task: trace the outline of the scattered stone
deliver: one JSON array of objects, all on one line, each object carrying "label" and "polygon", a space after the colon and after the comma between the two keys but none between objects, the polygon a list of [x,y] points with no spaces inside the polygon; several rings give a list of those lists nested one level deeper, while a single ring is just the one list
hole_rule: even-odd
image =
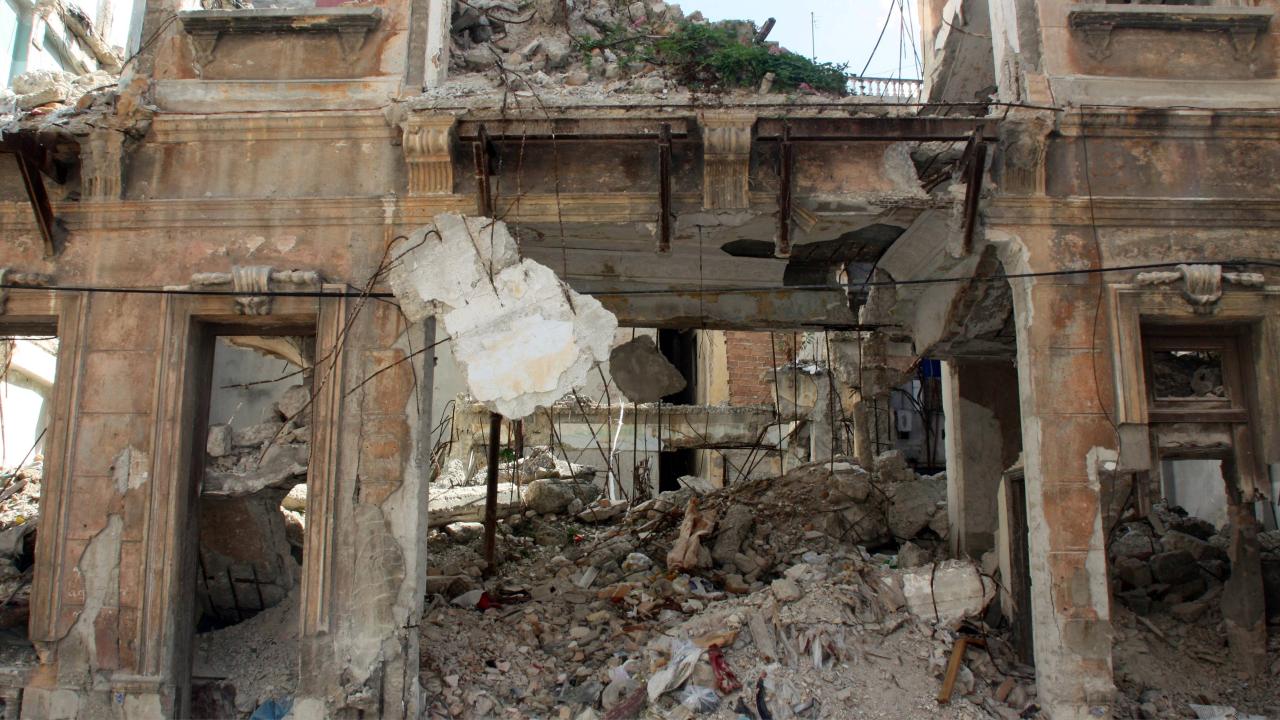
[{"label": "scattered stone", "polygon": [[209,457],[218,458],[229,455],[232,451],[232,438],[233,432],[231,426],[226,424],[216,424],[210,426],[206,446],[206,451]]},{"label": "scattered stone", "polygon": [[1199,578],[1199,568],[1193,555],[1185,549],[1173,552],[1166,552],[1154,555],[1150,559],[1150,568],[1155,581],[1172,585],[1189,582]]},{"label": "scattered stone", "polygon": [[770,587],[774,595],[779,601],[784,603],[793,602],[800,599],[803,595],[802,591],[797,583],[787,578],[780,578],[773,581]]},{"label": "scattered stone", "polygon": [[539,514],[556,514],[566,512],[573,501],[592,502],[600,495],[600,490],[594,484],[546,478],[532,481],[525,489],[524,499],[526,507]]}]

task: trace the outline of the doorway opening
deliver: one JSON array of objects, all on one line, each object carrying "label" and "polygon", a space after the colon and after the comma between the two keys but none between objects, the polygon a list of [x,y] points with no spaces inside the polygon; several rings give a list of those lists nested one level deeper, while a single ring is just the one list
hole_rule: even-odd
[{"label": "doorway opening", "polygon": [[298,663],[297,646],[298,610],[304,545],[307,475],[309,462],[314,334],[264,335],[218,334],[213,338],[207,372],[204,423],[203,465],[197,469],[200,493],[196,505],[197,539],[194,562],[195,649],[193,663],[191,713],[199,717],[247,717],[267,703],[286,703],[297,684]]},{"label": "doorway opening", "polygon": [[[28,334],[4,334],[0,339],[0,664],[7,667],[35,665],[35,652],[29,637],[30,598],[34,571],[46,448],[48,443],[59,347],[55,325]],[[8,695],[0,694],[0,708]]]}]

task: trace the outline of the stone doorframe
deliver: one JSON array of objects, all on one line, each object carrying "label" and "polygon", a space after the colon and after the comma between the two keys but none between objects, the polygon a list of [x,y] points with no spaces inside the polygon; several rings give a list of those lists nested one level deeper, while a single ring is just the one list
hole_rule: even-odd
[{"label": "stone doorframe", "polygon": [[[195,584],[193,563],[198,495],[193,480],[205,448],[196,431],[207,424],[202,416],[209,391],[201,386],[212,358],[211,340],[219,329],[270,334],[304,329],[316,335],[311,458],[308,469],[307,522],[301,583],[300,632],[303,639],[327,632],[331,621],[337,438],[340,417],[345,354],[341,350],[347,312],[346,298],[275,297],[270,314],[253,316],[237,314],[232,297],[173,294],[163,299],[164,328],[154,391],[150,492],[143,520],[142,610],[137,629],[137,675],[133,678],[115,676],[116,692],[169,696],[177,713],[184,712],[189,698],[191,659],[194,631],[191,615]],[[324,292],[345,293],[343,285],[325,285]]]},{"label": "stone doorframe", "polygon": [[1115,382],[1116,398],[1114,421],[1121,430],[1120,471],[1148,470],[1151,463],[1148,396],[1143,345],[1143,323],[1205,327],[1217,324],[1248,327],[1252,336],[1250,357],[1241,357],[1242,364],[1250,365],[1252,383],[1258,392],[1250,409],[1253,446],[1259,449],[1249,467],[1239,467],[1242,478],[1248,477],[1243,491],[1250,494],[1257,490],[1255,479],[1266,477],[1266,464],[1280,462],[1280,355],[1273,350],[1280,346],[1280,287],[1226,292],[1215,304],[1210,314],[1188,303],[1182,292],[1134,285],[1116,285],[1109,288],[1108,308],[1112,337],[1112,364]]},{"label": "stone doorframe", "polygon": [[84,362],[85,310],[85,294],[78,292],[12,289],[0,321],[0,327],[6,332],[52,332],[59,340],[48,435],[46,440],[40,507],[41,515],[33,573],[29,627],[30,635],[42,663],[48,662],[60,633],[62,574],[70,568],[62,561],[65,551],[70,510],[69,475],[75,445],[70,436],[78,387],[77,379]]},{"label": "stone doorframe", "polygon": [[[1259,523],[1252,510],[1255,498],[1267,496],[1267,464],[1279,461],[1277,409],[1280,404],[1280,356],[1274,351],[1280,341],[1280,290],[1233,292],[1213,301],[1208,313],[1202,304],[1188,303],[1187,294],[1130,287],[1112,287],[1110,301],[1113,336],[1113,365],[1116,375],[1116,422],[1121,431],[1120,471],[1135,472],[1145,487],[1147,477],[1158,477],[1160,457],[1167,454],[1221,459],[1229,515],[1231,575],[1224,590],[1222,605],[1227,638],[1236,662],[1249,673],[1266,671],[1266,625],[1258,541]],[[1157,339],[1165,328],[1183,328],[1199,334],[1201,341],[1211,337],[1214,326],[1222,326],[1223,369],[1244,403],[1222,410],[1157,411],[1147,386],[1147,354],[1144,345],[1144,323]],[[1190,333],[1186,336],[1188,347],[1195,347],[1197,337]]]}]

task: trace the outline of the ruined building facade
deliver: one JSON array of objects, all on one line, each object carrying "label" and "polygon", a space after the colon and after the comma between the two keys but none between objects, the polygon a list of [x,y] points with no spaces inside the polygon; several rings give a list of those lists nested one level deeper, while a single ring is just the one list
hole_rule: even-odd
[{"label": "ruined building facade", "polygon": [[[518,231],[519,249],[613,312],[622,326],[831,332],[841,400],[864,435],[871,411],[923,356],[942,359],[951,527],[959,551],[977,554],[997,546],[1025,565],[1023,594],[1010,603],[1032,632],[1041,703],[1055,720],[1106,716],[1113,690],[1106,539],[1120,504],[1159,497],[1162,460],[1223,458],[1236,568],[1223,601],[1233,653],[1252,663],[1265,638],[1254,504],[1276,506],[1269,464],[1280,462],[1280,74],[1280,1],[1202,3],[1193,7],[1010,0],[922,3],[927,77],[923,108],[894,98],[735,93],[709,97],[660,83],[611,94],[508,75],[497,85],[450,64],[450,2],[385,0],[337,7],[203,10],[167,0],[148,0],[119,87],[51,115],[22,115],[4,133],[16,161],[3,181],[0,329],[59,338],[29,630],[39,662],[16,678],[24,718],[148,718],[181,715],[190,700],[195,531],[214,338],[225,334],[314,338],[306,531],[300,585],[297,717],[418,717],[418,623],[425,596],[429,409],[435,325],[407,322],[385,287],[389,247],[441,213],[499,216]],[[1205,389],[1159,391],[1151,369],[1163,355],[1202,358],[1216,376]],[[873,449],[856,437],[848,448],[866,459]]]}]

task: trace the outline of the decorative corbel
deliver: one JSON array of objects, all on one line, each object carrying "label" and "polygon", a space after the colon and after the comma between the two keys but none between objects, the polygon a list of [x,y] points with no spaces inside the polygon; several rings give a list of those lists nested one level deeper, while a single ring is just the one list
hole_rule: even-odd
[{"label": "decorative corbel", "polygon": [[703,140],[704,209],[721,210],[747,209],[749,205],[749,171],[752,137],[756,118],[755,114],[735,113],[704,113],[700,118]]},{"label": "decorative corbel", "polygon": [[323,282],[320,274],[313,271],[276,271],[266,266],[233,266],[232,272],[199,273],[192,275],[189,288],[228,286],[236,293],[234,303],[237,314],[252,316],[262,316],[271,314],[272,299],[270,294],[274,285],[296,286],[290,289],[317,287]]},{"label": "decorative corbel", "polygon": [[222,34],[214,30],[214,32],[188,32],[188,40],[193,57],[196,71],[202,76],[204,68],[214,60],[214,52]]},{"label": "decorative corbel", "polygon": [[1266,281],[1261,273],[1239,272],[1223,272],[1220,265],[1184,265],[1178,265],[1174,271],[1156,271],[1139,273],[1135,278],[1135,284],[1149,286],[1173,284],[1181,280],[1183,284],[1182,295],[1196,314],[1206,315],[1215,313],[1223,292],[1223,281],[1246,287],[1261,287]]},{"label": "decorative corbel", "polygon": [[7,312],[7,302],[10,290],[14,288],[33,288],[46,287],[52,284],[52,280],[50,276],[38,273],[19,272],[4,266],[0,271],[0,314]]},{"label": "decorative corbel", "polygon": [[1002,193],[1018,195],[1044,195],[1046,191],[1046,159],[1049,135],[1053,129],[1053,121],[1043,113],[1009,120],[1001,125],[999,147],[999,185]]},{"label": "decorative corbel", "polygon": [[1233,27],[1229,31],[1235,59],[1241,62],[1247,62],[1252,59],[1261,33],[1256,29],[1251,27]]},{"label": "decorative corbel", "polygon": [[402,149],[408,170],[408,196],[446,195],[453,193],[453,140],[456,117],[452,115],[418,115],[414,114],[402,123]]},{"label": "decorative corbel", "polygon": [[1098,23],[1082,28],[1081,32],[1086,50],[1090,57],[1098,61],[1103,60],[1110,56],[1110,47],[1114,25],[1107,23]]},{"label": "decorative corbel", "polygon": [[100,127],[92,130],[81,146],[82,199],[100,201],[121,199],[122,193],[124,132],[108,127]]}]

